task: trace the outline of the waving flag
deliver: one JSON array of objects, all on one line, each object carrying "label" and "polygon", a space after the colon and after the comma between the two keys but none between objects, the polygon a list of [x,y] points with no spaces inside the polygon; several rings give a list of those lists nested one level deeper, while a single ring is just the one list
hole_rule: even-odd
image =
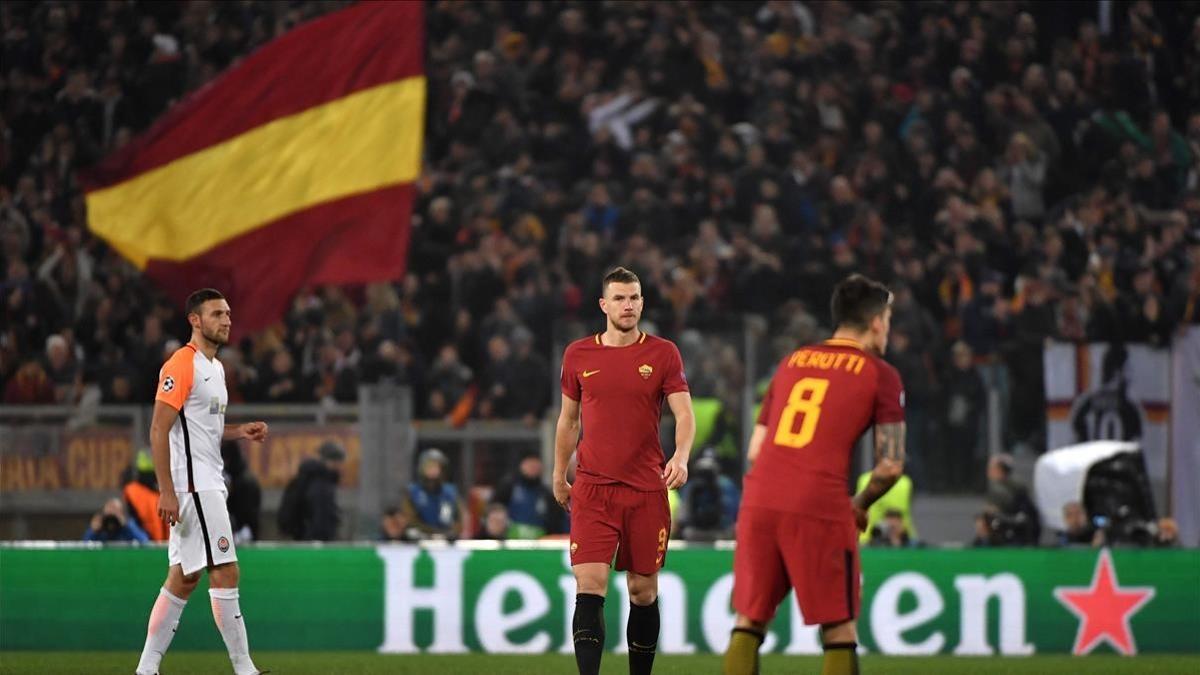
[{"label": "waving flag", "polygon": [[228,296],[235,313],[235,327],[242,331],[259,329],[280,318],[293,294],[305,284],[366,282],[401,278],[404,273],[414,186],[420,170],[426,88],[423,66],[423,15],[421,2],[366,2],[301,25],[258,51],[176,105],[146,133],[80,176],[86,192],[89,228],[178,300],[197,287],[214,286]]}]

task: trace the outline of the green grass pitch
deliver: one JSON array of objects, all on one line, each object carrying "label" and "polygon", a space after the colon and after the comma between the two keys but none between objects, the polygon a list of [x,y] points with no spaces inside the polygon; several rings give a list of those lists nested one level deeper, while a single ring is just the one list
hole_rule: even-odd
[{"label": "green grass pitch", "polygon": [[[257,666],[268,669],[275,675],[357,675],[392,674],[533,675],[575,672],[573,657],[558,655],[507,656],[495,655],[384,655],[356,652],[255,652]],[[889,657],[868,654],[860,662],[864,674],[927,675],[938,673],[969,673],[973,675],[993,675],[1059,673],[1085,673],[1089,675],[1200,673],[1200,656],[1155,655],[1126,658],[1111,655],[1083,657],[1039,656],[1017,658]],[[0,652],[0,675],[32,673],[52,673],[56,675],[77,675],[132,674],[139,655],[133,652]],[[214,652],[169,652],[162,664],[162,675],[206,675],[232,672],[226,654]],[[655,675],[720,673],[720,656],[697,656],[659,656],[655,664]],[[793,673],[820,673],[820,658],[767,655],[762,662],[762,675]],[[602,672],[608,675],[628,673],[626,656],[605,654]]]}]

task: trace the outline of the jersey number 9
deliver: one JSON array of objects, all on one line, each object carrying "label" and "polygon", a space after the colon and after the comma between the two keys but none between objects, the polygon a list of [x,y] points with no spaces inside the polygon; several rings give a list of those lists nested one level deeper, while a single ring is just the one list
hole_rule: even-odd
[{"label": "jersey number 9", "polygon": [[[821,405],[826,395],[830,380],[819,378],[805,378],[800,380],[792,387],[786,406],[782,411],[774,439],[776,445],[800,449],[809,444],[813,439],[821,411]],[[796,430],[796,419],[797,415],[802,415],[802,420]]]}]

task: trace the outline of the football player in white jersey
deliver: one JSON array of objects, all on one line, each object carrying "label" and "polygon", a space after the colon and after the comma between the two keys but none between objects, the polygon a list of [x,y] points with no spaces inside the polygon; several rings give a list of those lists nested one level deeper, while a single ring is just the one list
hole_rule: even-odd
[{"label": "football player in white jersey", "polygon": [[208,570],[213,617],[227,647],[236,675],[259,674],[249,655],[248,638],[238,599],[239,570],[227,506],[220,442],[244,438],[260,442],[267,438],[268,426],[262,421],[227,426],[224,421],[228,398],[222,364],[216,358],[217,349],[229,341],[231,325],[230,306],[218,290],[204,289],[191,293],[186,304],[187,318],[192,328],[191,340],[168,359],[160,373],[150,433],[151,446],[160,492],[158,513],[171,527],[168,546],[168,575],[150,614],[146,641],[136,672],[140,675],[156,674],[173,637],[185,604],[199,581],[201,570]]}]

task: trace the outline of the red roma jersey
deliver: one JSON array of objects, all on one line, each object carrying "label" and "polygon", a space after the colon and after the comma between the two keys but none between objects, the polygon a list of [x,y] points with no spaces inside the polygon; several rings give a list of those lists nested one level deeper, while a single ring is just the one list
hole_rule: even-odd
[{"label": "red roma jersey", "polygon": [[662,474],[665,460],[659,436],[662,406],[667,394],[688,391],[679,350],[671,341],[643,333],[636,343],[623,347],[604,346],[598,334],[571,343],[564,352],[561,377],[561,390],[564,395],[581,403],[582,438],[578,446],[576,481],[597,484],[622,484],[638,490],[653,491],[666,489]]},{"label": "red roma jersey", "polygon": [[837,520],[849,519],[851,512],[848,493],[850,462],[857,441],[871,425],[901,422],[904,418],[904,394],[898,371],[853,340],[832,339],[820,344],[803,347],[784,358],[779,364],[763,402],[757,423],[768,427],[758,458],[745,478],[743,505],[805,514],[810,517]]}]

